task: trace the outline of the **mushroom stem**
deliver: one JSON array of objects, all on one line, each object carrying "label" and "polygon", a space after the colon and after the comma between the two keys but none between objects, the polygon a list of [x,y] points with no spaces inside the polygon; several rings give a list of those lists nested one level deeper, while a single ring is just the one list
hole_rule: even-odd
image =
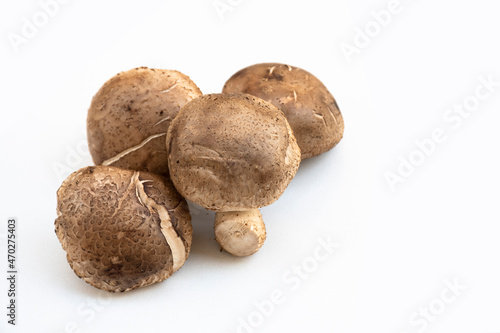
[{"label": "mushroom stem", "polygon": [[216,239],[222,249],[236,256],[248,256],[258,251],[263,244],[266,238],[266,233],[265,226],[258,208],[245,211],[217,212],[215,216],[215,224],[214,226]]}]

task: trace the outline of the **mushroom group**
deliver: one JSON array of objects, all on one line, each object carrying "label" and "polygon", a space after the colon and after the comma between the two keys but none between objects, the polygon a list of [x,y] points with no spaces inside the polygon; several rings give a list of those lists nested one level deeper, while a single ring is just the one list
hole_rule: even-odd
[{"label": "mushroom group", "polygon": [[324,85],[313,75],[299,68],[276,63],[254,65],[240,70],[227,81],[221,93],[203,95],[194,82],[178,71],[141,67],[118,74],[106,82],[93,98],[88,112],[87,127],[89,150],[96,165],[80,169],[66,179],[57,192],[57,215],[55,226],[57,236],[67,254],[67,260],[78,277],[95,287],[112,292],[123,292],[162,281],[181,268],[189,255],[192,239],[191,219],[186,199],[215,212],[214,235],[222,249],[236,256],[247,256],[259,251],[266,238],[266,230],[259,208],[269,205],[279,198],[295,175],[302,159],[316,156],[334,147],[343,137],[344,123],[336,102]]}]

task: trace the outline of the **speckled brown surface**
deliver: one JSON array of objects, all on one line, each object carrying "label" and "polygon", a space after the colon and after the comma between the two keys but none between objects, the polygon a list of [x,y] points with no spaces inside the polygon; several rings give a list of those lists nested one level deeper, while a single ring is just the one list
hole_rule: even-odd
[{"label": "speckled brown surface", "polygon": [[182,248],[186,259],[190,250],[192,235],[191,220],[186,202],[179,194],[167,178],[144,172],[137,172],[104,166],[82,168],[72,174],[64,181],[57,193],[58,200],[57,211],[58,216],[55,222],[55,230],[63,248],[67,253],[67,259],[75,273],[89,284],[101,289],[114,292],[127,291],[161,281],[169,277],[173,272],[173,261],[172,250],[162,231],[162,222],[158,210],[141,200],[139,192],[143,187],[145,195],[156,203],[166,208],[171,225],[182,242]]},{"label": "speckled brown surface", "polygon": [[302,159],[316,156],[334,147],[342,138],[344,130],[344,122],[335,99],[319,79],[310,73],[297,67],[275,63],[264,63],[247,67],[234,74],[226,83],[223,89],[223,93],[247,93],[261,98],[271,103],[283,111],[294,133],[302,153]]},{"label": "speckled brown surface", "polygon": [[283,113],[271,104],[253,96],[242,94],[210,94],[201,97],[191,102],[182,109],[169,128],[167,139],[170,174],[173,182],[180,193],[188,199],[208,209],[219,211],[235,211],[266,206],[278,199],[294,176],[300,162],[300,150]]},{"label": "speckled brown surface", "polygon": [[87,134],[90,152],[95,163],[135,170],[146,171],[164,175],[168,175],[168,169],[165,142],[166,133],[171,122],[175,117],[182,106],[202,94],[199,88],[185,75],[177,71],[156,69],[142,67],[120,73],[112,78],[103,85],[93,98],[88,112],[87,123]]}]

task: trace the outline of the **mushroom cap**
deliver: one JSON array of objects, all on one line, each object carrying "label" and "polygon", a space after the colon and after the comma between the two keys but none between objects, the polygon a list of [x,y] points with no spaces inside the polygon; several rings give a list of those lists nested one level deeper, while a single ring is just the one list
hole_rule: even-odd
[{"label": "mushroom cap", "polygon": [[57,192],[57,218],[55,222],[55,230],[58,238],[67,254],[67,260],[77,276],[97,288],[113,292],[123,292],[165,280],[184,263],[189,254],[192,240],[192,231],[191,220],[186,201],[179,194],[167,178],[154,174],[103,166],[83,168],[70,175],[63,183]]},{"label": "mushroom cap", "polygon": [[150,69],[146,67],[142,67],[119,73],[104,84],[93,98],[88,112],[87,123],[87,135],[90,152],[95,164],[109,165],[129,169],[168,175],[168,168],[165,144],[166,133],[171,122],[175,117],[182,106],[193,99],[201,95],[201,91],[189,77],[175,70]]},{"label": "mushroom cap", "polygon": [[186,198],[208,209],[218,211],[238,211],[266,206],[278,199],[294,176],[300,163],[300,151],[289,125],[282,112],[271,104],[251,95],[241,94],[210,94],[197,98],[183,107],[170,126],[167,137],[167,146],[170,176],[178,191]]},{"label": "mushroom cap", "polygon": [[344,130],[344,122],[335,99],[322,82],[310,73],[300,68],[278,63],[263,63],[247,67],[234,74],[225,84],[223,88],[223,93],[247,93],[261,98],[271,103],[283,111],[294,133],[301,151],[302,159],[316,156],[333,148],[342,138]]}]

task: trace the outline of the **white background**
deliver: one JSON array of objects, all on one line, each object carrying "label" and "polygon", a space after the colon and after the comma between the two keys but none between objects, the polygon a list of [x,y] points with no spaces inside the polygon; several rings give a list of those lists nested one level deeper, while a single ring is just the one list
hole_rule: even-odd
[{"label": "white background", "polygon": [[[5,253],[7,218],[16,217],[19,222],[18,326],[6,325],[7,283],[0,272],[0,332],[238,332],[293,332],[500,332],[500,214],[498,210],[500,180],[498,159],[500,89],[497,85],[461,123],[444,118],[455,104],[478,101],[473,97],[482,77],[500,82],[499,2],[492,0],[457,1],[403,0],[388,24],[378,31],[372,13],[388,7],[389,0],[316,1],[223,0],[232,10],[218,14],[214,0],[180,1],[68,1],[16,50],[8,36],[21,35],[23,26],[43,10],[38,0],[4,1],[0,4],[1,46],[1,135],[0,248]],[[86,284],[72,272],[54,232],[56,190],[69,172],[92,163],[86,150],[85,117],[92,96],[107,79],[121,71],[141,66],[180,70],[191,77],[205,93],[220,92],[226,79],[239,69],[258,62],[282,62],[304,68],[319,77],[336,97],[345,120],[345,138],[334,150],[304,162],[284,195],[274,204],[262,210],[269,236],[262,250],[249,258],[235,258],[220,252],[213,237],[212,214],[193,206],[194,239],[191,255],[184,267],[165,282],[124,294],[108,294]],[[415,140],[429,139],[437,127],[447,136],[392,192],[385,178],[388,172],[396,173],[401,159],[422,157]],[[315,249],[328,238],[340,244],[324,261],[316,262]],[[256,304],[268,304],[272,292],[282,292],[283,302],[261,311]],[[348,62],[340,45],[360,45]],[[368,28],[372,37],[361,45],[358,29]],[[304,265],[309,272],[299,278],[291,269]],[[467,287],[453,294],[446,283]],[[6,255],[0,254],[1,271],[6,272]],[[418,314],[430,307],[428,320]]]}]

